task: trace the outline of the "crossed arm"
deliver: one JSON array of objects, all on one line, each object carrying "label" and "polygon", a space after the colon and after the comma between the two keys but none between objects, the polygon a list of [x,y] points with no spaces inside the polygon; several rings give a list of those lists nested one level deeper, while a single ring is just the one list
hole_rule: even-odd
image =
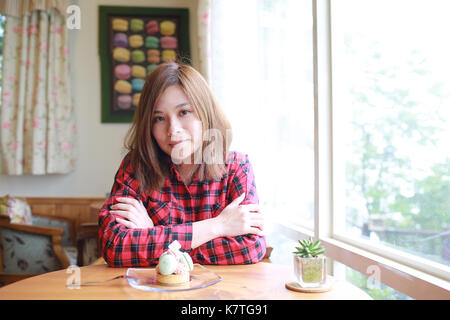
[{"label": "crossed arm", "polygon": [[[200,221],[168,225],[157,224],[150,217],[151,208],[146,208],[136,192],[131,187],[133,183],[124,183],[119,169],[111,196],[105,204],[99,215],[100,229],[100,237],[105,259],[109,265],[118,267],[133,266],[147,266],[156,264],[159,257],[173,240],[178,240],[181,244],[183,250],[189,252],[195,262],[205,264],[236,264],[255,263],[261,260],[265,253],[265,240],[263,236],[264,220],[258,205],[250,203],[245,198],[251,199],[252,190],[240,190],[250,192],[246,195],[242,192],[239,196],[238,188],[232,188],[231,193],[232,201],[216,216]],[[171,210],[168,207],[162,210]]]}]

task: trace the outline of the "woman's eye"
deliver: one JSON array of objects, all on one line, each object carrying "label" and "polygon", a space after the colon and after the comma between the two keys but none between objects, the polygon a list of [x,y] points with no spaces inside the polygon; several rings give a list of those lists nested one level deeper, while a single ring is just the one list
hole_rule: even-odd
[{"label": "woman's eye", "polygon": [[190,111],[190,110],[185,109],[180,112],[181,114],[182,115],[186,115],[191,112]]},{"label": "woman's eye", "polygon": [[164,118],[160,116],[156,116],[155,118],[154,116],[154,122],[157,122],[165,120],[164,119]]}]

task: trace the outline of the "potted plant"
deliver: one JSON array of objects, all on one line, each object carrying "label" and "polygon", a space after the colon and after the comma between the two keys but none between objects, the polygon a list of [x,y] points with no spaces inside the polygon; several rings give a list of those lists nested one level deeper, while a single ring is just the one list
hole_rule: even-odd
[{"label": "potted plant", "polygon": [[293,252],[294,256],[294,271],[297,278],[298,282],[302,287],[307,288],[318,287],[322,285],[326,282],[326,258],[324,255],[324,248],[320,245],[320,241],[313,242],[311,237],[306,240],[299,240],[300,247],[296,247],[297,251]]}]

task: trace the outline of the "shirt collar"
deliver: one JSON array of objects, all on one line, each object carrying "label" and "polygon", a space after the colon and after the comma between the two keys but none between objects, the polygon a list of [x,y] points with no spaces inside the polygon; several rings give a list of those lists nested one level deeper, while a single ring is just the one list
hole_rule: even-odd
[{"label": "shirt collar", "polygon": [[[170,176],[180,182],[184,182],[183,181],[175,163],[172,161],[171,157],[167,155],[166,158],[168,162],[169,166],[169,170]],[[200,167],[195,173],[193,178],[191,184],[198,180],[198,174],[199,176]]]}]

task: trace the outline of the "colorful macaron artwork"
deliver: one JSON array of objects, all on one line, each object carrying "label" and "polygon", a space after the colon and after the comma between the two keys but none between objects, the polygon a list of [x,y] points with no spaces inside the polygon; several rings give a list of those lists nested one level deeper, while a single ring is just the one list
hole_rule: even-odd
[{"label": "colorful macaron artwork", "polygon": [[143,46],[143,37],[140,35],[133,35],[129,37],[129,41],[130,47],[134,48],[138,48]]},{"label": "colorful macaron artwork", "polygon": [[140,78],[136,78],[132,80],[132,90],[135,91],[139,92],[143,90],[142,89],[145,83],[145,80]]},{"label": "colorful macaron artwork", "polygon": [[140,65],[133,65],[131,68],[131,75],[135,78],[146,78],[146,71],[145,67],[144,67]]},{"label": "colorful macaron artwork", "polygon": [[160,41],[161,45],[161,48],[166,49],[176,49],[178,45],[177,43],[177,39],[175,37],[171,36],[163,36],[165,37],[161,37]]},{"label": "colorful macaron artwork", "polygon": [[117,64],[114,70],[114,74],[116,78],[122,80],[126,80],[130,78],[132,68],[127,64]]},{"label": "colorful macaron artwork", "polygon": [[116,47],[120,47],[127,48],[128,46],[128,37],[125,33],[121,32],[119,32],[115,34],[114,39],[114,44]]},{"label": "colorful macaron artwork", "polygon": [[112,87],[113,109],[121,112],[133,110],[138,106],[141,93],[145,83],[146,78],[160,63],[176,60],[180,53],[179,42],[179,22],[177,18],[162,17],[128,16],[112,16],[110,20],[110,42],[109,47],[111,51],[112,75]]},{"label": "colorful macaron artwork", "polygon": [[132,102],[132,97],[129,95],[119,95],[118,98],[118,105],[119,109],[125,110],[130,109]]}]

